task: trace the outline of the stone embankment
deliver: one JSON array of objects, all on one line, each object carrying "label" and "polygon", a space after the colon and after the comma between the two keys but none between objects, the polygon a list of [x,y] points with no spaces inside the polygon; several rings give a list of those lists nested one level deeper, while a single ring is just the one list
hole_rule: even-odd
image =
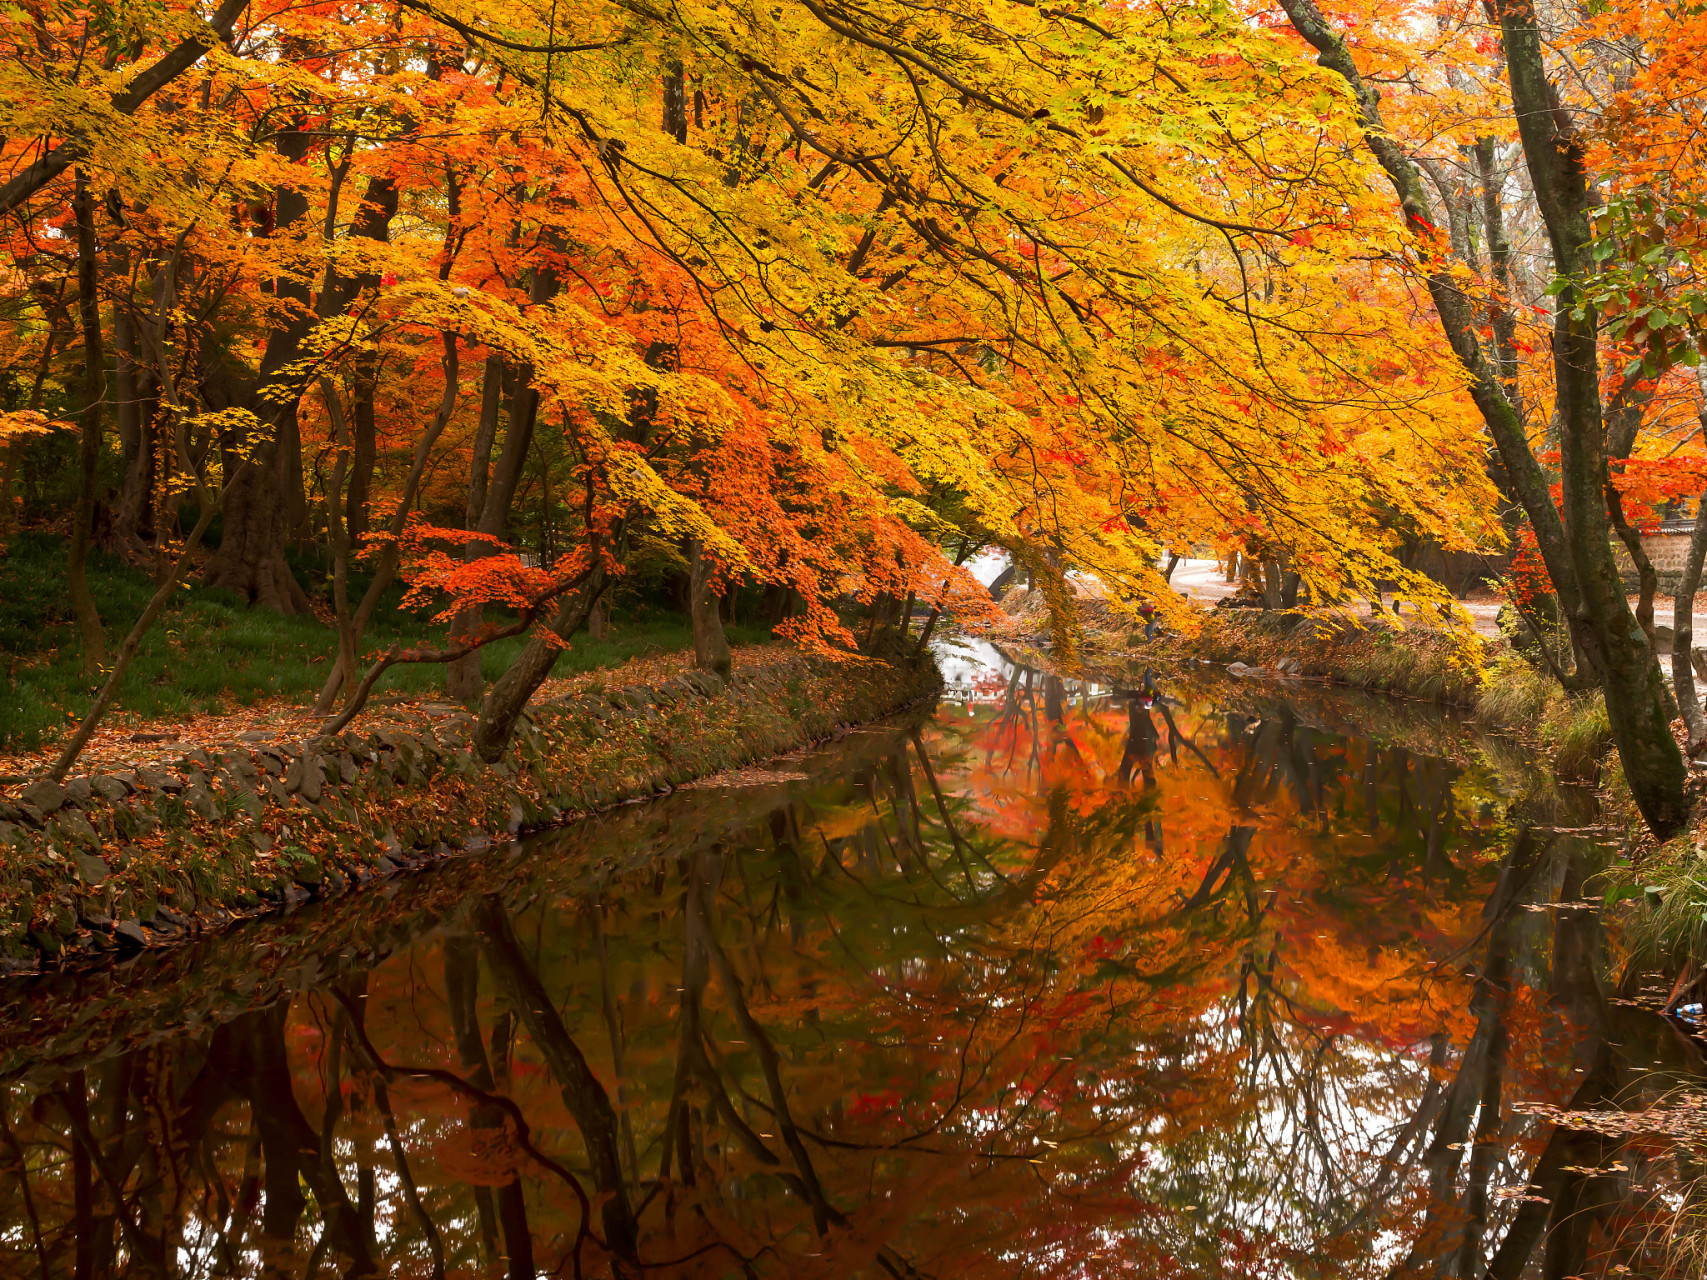
[{"label": "stone embankment", "polygon": [[934,665],[908,669],[876,662],[839,663],[794,652],[736,672],[728,687],[715,675],[690,669],[654,687],[583,688],[570,697],[530,706],[503,761],[486,766],[470,750],[473,717],[460,707],[429,706],[392,714],[387,721],[314,742],[237,741],[222,749],[196,748],[166,767],[104,772],[56,783],[41,780],[0,801],[0,971],[28,970],[154,946],[315,897],[329,898],[428,862],[623,802],[658,794],[693,779],[805,746],[933,695],[941,684]]}]

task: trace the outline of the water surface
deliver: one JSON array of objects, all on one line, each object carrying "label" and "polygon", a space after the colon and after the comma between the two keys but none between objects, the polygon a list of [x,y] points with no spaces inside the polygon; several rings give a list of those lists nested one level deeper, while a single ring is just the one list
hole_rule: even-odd
[{"label": "water surface", "polygon": [[[1310,691],[1132,675],[1121,686],[1066,683],[962,653],[935,715],[855,733],[828,750],[767,766],[739,787],[694,789],[184,949],[93,975],[51,977],[1,988],[0,1276],[276,1275],[793,1277],[1542,1276],[1666,1274],[1662,1241],[1691,1210],[1689,1147],[1632,1114],[1661,1100],[1686,1117],[1702,1056],[1686,1025],[1649,1012],[1661,1000],[1616,988],[1620,944],[1603,928],[1596,877],[1609,858],[1584,807],[1507,748],[1426,711]],[[1560,1110],[1603,1113],[1605,1132],[1553,1122]]]}]

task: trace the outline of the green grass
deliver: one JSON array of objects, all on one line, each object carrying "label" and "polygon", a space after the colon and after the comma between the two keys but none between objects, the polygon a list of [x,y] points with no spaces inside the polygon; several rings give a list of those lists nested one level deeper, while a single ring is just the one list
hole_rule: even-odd
[{"label": "green grass", "polygon": [[[230,593],[191,586],[181,591],[149,633],[125,677],[117,705],[118,719],[153,721],[217,712],[282,696],[306,703],[319,692],[336,646],[334,631],[311,618],[287,618],[247,606]],[[65,541],[48,535],[26,534],[12,538],[0,567],[0,749],[33,749],[58,738],[87,710],[100,681],[84,671],[64,582]],[[639,654],[677,651],[691,646],[691,624],[678,614],[639,610],[614,617],[611,638],[595,643],[582,633],[559,660],[556,675],[616,666]],[[147,574],[97,552],[91,557],[90,580],[111,649],[115,649],[153,592]],[[443,628],[395,607],[401,591],[394,588],[364,642],[364,655],[397,641],[443,640]],[[375,693],[430,693],[443,688],[442,666],[399,666],[386,673]],[[482,653],[483,671],[490,680],[506,667],[526,641],[520,636],[488,646]],[[728,628],[731,644],[767,641],[768,629],[742,625]]]},{"label": "green grass", "polygon": [[1612,739],[1602,694],[1598,691],[1572,694],[1561,688],[1557,681],[1512,652],[1505,652],[1492,663],[1476,699],[1475,717],[1482,726],[1495,731],[1529,733],[1550,750],[1556,772],[1565,779],[1593,781],[1598,777]]}]

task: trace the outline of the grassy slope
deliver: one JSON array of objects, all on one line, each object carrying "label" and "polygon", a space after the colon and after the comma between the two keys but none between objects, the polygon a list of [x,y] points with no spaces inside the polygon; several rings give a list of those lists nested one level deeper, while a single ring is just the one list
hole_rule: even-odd
[{"label": "grassy slope", "polygon": [[1546,752],[1562,779],[1591,782],[1599,776],[1610,749],[1610,729],[1600,693],[1570,694],[1501,643],[1482,644],[1480,665],[1466,665],[1464,651],[1443,633],[1422,627],[1397,628],[1388,621],[1315,625],[1253,610],[1226,610],[1209,613],[1198,636],[1158,641],[1152,651],[1169,656],[1270,667],[1289,657],[1299,663],[1299,673],[1382,693],[1466,708],[1483,729],[1524,741]]},{"label": "grassy slope", "polygon": [[[334,631],[312,618],[288,618],[249,608],[229,593],[192,587],[181,592],[154,627],[128,672],[119,701],[120,715],[139,721],[174,719],[282,697],[307,702],[320,690],[335,643]],[[64,542],[53,536],[24,535],[13,538],[0,565],[0,750],[33,749],[60,736],[89,705],[99,680],[84,673],[64,581]],[[677,651],[692,644],[688,620],[667,614],[616,619],[612,639],[595,643],[583,635],[559,661],[561,674],[619,665],[638,653]],[[115,648],[153,591],[146,574],[98,552],[92,557],[90,582],[111,646]],[[442,639],[443,629],[396,609],[397,589],[365,641],[369,653],[398,640]],[[442,688],[443,672],[439,666],[403,666],[386,673],[378,691],[429,693]],[[487,647],[482,660],[488,679],[502,671],[524,642],[516,638]],[[730,627],[731,643],[754,643],[769,638],[765,628]]]}]

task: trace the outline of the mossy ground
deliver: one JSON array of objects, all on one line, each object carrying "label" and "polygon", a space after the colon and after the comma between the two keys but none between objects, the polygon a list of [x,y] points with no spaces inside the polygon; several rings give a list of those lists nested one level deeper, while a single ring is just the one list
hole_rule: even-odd
[{"label": "mossy ground", "polygon": [[[113,721],[133,725],[212,714],[279,700],[310,702],[324,682],[336,645],[333,629],[315,617],[290,618],[248,606],[229,592],[192,585],[184,587],[145,639],[123,682]],[[0,567],[0,753],[35,750],[63,736],[89,706],[99,685],[99,674],[85,671],[64,586],[65,542],[54,535],[25,533],[11,539]],[[582,635],[558,663],[560,674],[619,666],[633,656],[690,648],[692,630],[685,616],[634,608],[615,618],[610,638],[599,642]],[[98,550],[91,557],[89,581],[112,648],[117,645],[154,590],[147,572]],[[427,615],[400,610],[401,588],[394,586],[365,640],[367,651],[444,636]],[[375,693],[430,694],[444,685],[441,666],[396,666],[384,675]],[[488,681],[506,669],[526,640],[518,637],[485,648],[481,660]],[[730,643],[756,643],[768,638],[768,627],[731,626]],[[299,574],[316,594],[325,590],[317,568],[304,564]],[[358,579],[351,588],[358,598],[367,583]]]}]

